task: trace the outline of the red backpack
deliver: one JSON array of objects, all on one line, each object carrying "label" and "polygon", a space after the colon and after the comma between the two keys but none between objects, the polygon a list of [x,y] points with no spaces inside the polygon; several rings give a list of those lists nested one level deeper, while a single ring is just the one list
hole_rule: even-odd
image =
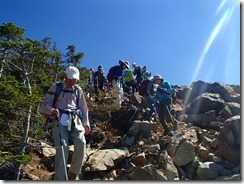
[{"label": "red backpack", "polygon": [[151,83],[151,80],[144,80],[141,84],[141,85],[138,90],[139,95],[143,96],[146,95],[147,86],[150,81]]}]

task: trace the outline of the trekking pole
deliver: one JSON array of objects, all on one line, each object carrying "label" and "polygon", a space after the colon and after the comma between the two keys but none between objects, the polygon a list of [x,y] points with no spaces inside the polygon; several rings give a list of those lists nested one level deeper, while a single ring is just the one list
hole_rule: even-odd
[{"label": "trekking pole", "polygon": [[136,113],[138,110],[138,108],[136,108],[135,111],[129,121],[131,121],[134,117]]},{"label": "trekking pole", "polygon": [[167,105],[166,104],[166,108],[172,122],[174,126],[174,129],[177,130],[178,129],[178,125],[177,124],[173,118],[172,114],[171,114]]},{"label": "trekking pole", "polygon": [[65,178],[67,181],[68,179],[67,169],[66,166],[67,168],[66,163],[64,151],[64,145],[66,148],[67,145],[64,139],[62,139],[60,129],[60,124],[59,126],[60,120],[59,113],[57,116],[57,121],[58,119],[57,125],[59,129],[60,144],[61,149],[62,153],[63,162],[64,166]]}]

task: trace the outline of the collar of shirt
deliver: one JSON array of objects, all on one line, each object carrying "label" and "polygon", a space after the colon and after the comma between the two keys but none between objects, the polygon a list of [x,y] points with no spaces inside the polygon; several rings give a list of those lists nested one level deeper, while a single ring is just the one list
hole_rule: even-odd
[{"label": "collar of shirt", "polygon": [[64,83],[62,85],[62,89],[73,90],[75,89],[75,86],[73,86],[70,88],[68,88],[65,81],[61,82]]}]

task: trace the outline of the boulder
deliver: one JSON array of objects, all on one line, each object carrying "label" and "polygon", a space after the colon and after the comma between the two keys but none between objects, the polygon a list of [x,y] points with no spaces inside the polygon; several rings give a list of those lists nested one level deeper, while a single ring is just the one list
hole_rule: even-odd
[{"label": "boulder", "polygon": [[143,180],[141,181],[148,180],[156,180],[152,173],[146,169],[144,168],[146,167],[137,166],[135,170],[129,175],[129,179],[132,180]]},{"label": "boulder", "polygon": [[152,137],[151,136],[151,129],[152,131],[155,127],[156,126],[152,124],[148,121],[142,121],[136,120],[131,127],[128,132],[129,137],[130,136],[132,136],[139,137],[137,136],[141,135],[146,138]]},{"label": "boulder", "polygon": [[239,97],[240,95],[236,93],[230,85],[226,85],[221,83],[216,83],[218,82],[211,84],[211,93],[216,93],[220,94],[223,99],[227,102],[237,102],[239,101]]},{"label": "boulder", "polygon": [[214,180],[218,178],[220,176],[222,176],[230,174],[230,171],[226,169],[221,165],[217,164],[213,162],[205,162],[200,164],[197,170],[197,177],[198,175],[199,179],[204,180]]},{"label": "boulder", "polygon": [[216,115],[223,109],[225,105],[225,101],[223,100],[219,94],[207,93],[203,93],[203,94],[195,98],[190,104],[188,110],[188,114],[202,114],[208,112],[215,109]]},{"label": "boulder", "polygon": [[174,179],[179,178],[179,174],[177,169],[173,162],[172,158],[169,156],[166,150],[164,150],[160,155],[159,159],[159,163],[160,163],[159,169],[163,171],[163,173],[167,176],[168,180],[176,180]]},{"label": "boulder", "polygon": [[184,141],[179,147],[176,152],[173,158],[173,162],[178,166],[182,166],[185,165],[190,162],[194,160],[195,156],[194,148],[192,143],[188,141]]},{"label": "boulder", "polygon": [[204,82],[200,80],[196,82],[193,82],[191,85],[191,89],[190,94],[188,90],[188,94],[186,94],[184,102],[188,104],[190,102],[198,96],[208,91],[211,85],[208,83]]},{"label": "boulder", "polygon": [[240,145],[241,135],[241,129],[240,116],[238,115],[236,116],[234,116],[226,120],[225,123],[226,125],[222,128],[220,130],[220,136],[224,137],[224,141],[225,141],[229,144],[235,144]]},{"label": "boulder", "polygon": [[240,149],[241,133],[240,116],[238,115],[225,120],[225,126],[221,128],[220,133],[218,137],[218,148],[219,148],[216,152],[217,155],[221,157],[223,157],[231,162],[236,164],[240,164]]},{"label": "boulder", "polygon": [[210,123],[215,121],[217,120],[216,115],[216,114],[215,110],[211,110],[211,111],[206,112],[202,114],[189,114],[187,120],[187,121],[192,123],[193,125],[201,127],[207,127]]},{"label": "boulder", "polygon": [[105,171],[110,169],[123,161],[124,159],[128,154],[129,153],[127,149],[103,149],[105,150],[100,150],[91,155],[90,155],[88,159],[84,165],[85,171]]},{"label": "boulder", "polygon": [[238,115],[240,115],[240,104],[235,102],[227,102],[226,104],[229,108],[231,111],[233,116]]}]

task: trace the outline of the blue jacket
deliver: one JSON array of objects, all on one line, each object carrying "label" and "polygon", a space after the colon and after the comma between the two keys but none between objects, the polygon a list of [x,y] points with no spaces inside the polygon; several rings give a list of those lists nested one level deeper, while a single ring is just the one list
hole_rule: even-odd
[{"label": "blue jacket", "polygon": [[[174,97],[175,93],[173,88],[172,88],[170,83],[167,81],[161,81],[161,82],[158,87],[156,92],[155,99],[160,102],[163,100],[170,99],[168,98]],[[161,91],[157,90],[160,88],[164,89]]]}]

